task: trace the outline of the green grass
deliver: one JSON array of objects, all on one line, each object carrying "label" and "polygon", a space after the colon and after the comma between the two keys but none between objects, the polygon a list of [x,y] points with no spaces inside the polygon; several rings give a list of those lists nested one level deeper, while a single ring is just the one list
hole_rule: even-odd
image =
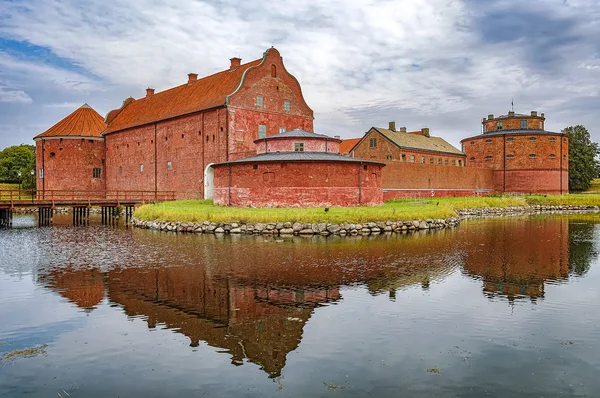
[{"label": "green grass", "polygon": [[600,178],[598,179],[594,179],[591,183],[590,187],[586,190],[581,193],[584,194],[600,194]]},{"label": "green grass", "polygon": [[227,223],[234,222],[262,223],[283,221],[309,223],[325,222],[330,223],[343,223],[392,220],[390,221],[436,218],[446,218],[456,216],[456,209],[474,208],[507,207],[534,205],[593,205],[600,206],[600,195],[575,194],[573,195],[547,195],[515,197],[511,196],[444,198],[416,200],[394,200],[386,202],[383,206],[369,207],[331,207],[327,213],[323,208],[242,208],[215,206],[209,201],[196,200],[168,202],[142,206],[136,209],[135,216],[140,219],[178,222],[198,222],[207,221]]},{"label": "green grass", "polygon": [[[10,192],[1,192],[4,191],[13,191],[13,200],[18,200],[19,198],[18,192],[19,188],[19,184],[5,183],[0,183],[0,200],[11,200]],[[29,189],[28,191],[22,190],[21,193],[20,199],[31,199],[31,192]]]}]

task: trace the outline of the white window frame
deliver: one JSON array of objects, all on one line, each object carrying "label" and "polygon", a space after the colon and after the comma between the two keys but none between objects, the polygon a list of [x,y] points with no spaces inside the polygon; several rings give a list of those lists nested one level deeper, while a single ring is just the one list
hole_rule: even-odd
[{"label": "white window frame", "polygon": [[286,112],[290,112],[291,110],[291,102],[288,100],[284,100],[283,107],[284,111]]},{"label": "white window frame", "polygon": [[256,106],[260,108],[263,108],[264,106],[264,97],[261,95],[257,95],[256,98]]},{"label": "white window frame", "polygon": [[258,137],[259,139],[266,138],[267,134],[267,126],[264,124],[259,124],[258,127]]}]

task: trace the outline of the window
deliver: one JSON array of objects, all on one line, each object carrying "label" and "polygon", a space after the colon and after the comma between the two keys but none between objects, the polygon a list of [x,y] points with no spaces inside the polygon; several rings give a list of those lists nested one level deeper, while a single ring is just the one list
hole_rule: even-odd
[{"label": "window", "polygon": [[563,138],[563,142],[567,142],[567,139],[565,138]]},{"label": "window", "polygon": [[555,142],[556,140],[556,138],[552,137],[550,139],[549,137],[549,142]]},{"label": "window", "polygon": [[474,162],[472,161],[475,161],[475,157],[471,157],[470,160],[470,161]]},{"label": "window", "polygon": [[432,156],[430,159],[430,164],[434,164],[435,160]]},{"label": "window", "polygon": [[458,160],[458,166],[462,166],[463,164],[462,165],[462,160]]},{"label": "window", "polygon": [[284,127],[279,127],[279,132],[280,134],[285,132],[286,130],[286,128]]},{"label": "window", "polygon": [[445,165],[449,165],[449,160],[447,159],[445,159]]},{"label": "window", "polygon": [[93,168],[93,178],[101,178],[101,168]]},{"label": "window", "polygon": [[527,129],[527,120],[521,120],[520,123],[520,128],[523,129]]},{"label": "window", "polygon": [[540,121],[540,129],[543,130],[543,121]]},{"label": "window", "polygon": [[272,64],[271,67],[271,75],[274,79],[277,75],[277,70],[276,65]]},{"label": "window", "polygon": [[486,156],[485,159],[487,161],[491,161],[492,160],[492,156]]},{"label": "window", "polygon": [[40,169],[39,170],[39,178],[42,179],[44,178],[44,169],[42,168]]},{"label": "window", "polygon": [[141,173],[142,171],[143,173],[144,167],[144,165],[142,164],[140,164],[140,169],[139,167]]},{"label": "window", "polygon": [[370,138],[369,143],[369,147],[372,148],[376,148],[377,146],[377,138]]},{"label": "window", "polygon": [[181,138],[184,139],[185,135],[186,134],[181,134]]},{"label": "window", "polygon": [[386,155],[386,160],[392,160],[392,158],[393,160],[392,155]]},{"label": "window", "polygon": [[556,156],[555,154],[550,154],[549,157],[553,159],[557,157]]},{"label": "window", "polygon": [[442,158],[438,158],[438,164],[441,165],[443,164]]},{"label": "window", "polygon": [[531,154],[530,153],[529,158],[536,158],[536,154]]},{"label": "window", "polygon": [[173,162],[169,161],[167,163],[167,170],[172,170],[172,163]]},{"label": "window", "polygon": [[472,141],[471,140],[470,145],[475,145],[475,143],[476,142]]},{"label": "window", "polygon": [[501,130],[503,127],[503,126],[502,122],[497,122],[496,126],[497,130]]},{"label": "window", "polygon": [[492,139],[486,139],[485,143],[487,144],[491,144],[492,143]]},{"label": "window", "polygon": [[406,162],[406,156],[407,155],[403,154],[401,156],[402,161],[405,162]]},{"label": "window", "polygon": [[209,140],[209,135],[207,135],[206,137],[206,141],[208,144]]},{"label": "window", "polygon": [[410,162],[414,162],[415,160],[415,159],[414,155],[411,155],[410,158]]},{"label": "window", "polygon": [[56,155],[55,152],[50,152],[50,157],[54,157]]},{"label": "window", "polygon": [[530,136],[529,141],[534,142],[532,141],[536,141],[536,137],[531,137]]},{"label": "window", "polygon": [[452,161],[452,165],[455,166],[456,166],[456,161],[454,158]]},{"label": "window", "polygon": [[253,169],[256,169],[254,170],[258,169],[258,164],[254,164],[253,167]]},{"label": "window", "polygon": [[286,101],[288,100],[284,101],[284,105],[283,108],[285,112],[290,112],[291,108],[291,104],[290,101]]},{"label": "window", "polygon": [[514,140],[514,138],[510,137],[505,140],[508,142],[513,142]]},{"label": "window", "polygon": [[123,169],[121,165],[119,168],[119,174],[122,174]]},{"label": "window", "polygon": [[256,106],[262,108],[264,105],[264,101],[263,96],[259,96],[261,95],[257,96],[256,97]]},{"label": "window", "polygon": [[507,159],[511,159],[514,158],[514,155],[512,154],[507,154],[506,157]]},{"label": "window", "polygon": [[267,126],[262,124],[258,126],[258,137],[259,139],[264,138],[266,138],[267,131],[266,127]]},{"label": "window", "polygon": [[368,170],[368,166],[366,165],[364,165],[363,168],[365,171]]},{"label": "window", "polygon": [[294,148],[295,152],[303,152],[304,150],[304,143],[294,143]]},{"label": "window", "polygon": [[94,140],[88,140],[89,144],[94,144]]},{"label": "window", "polygon": [[425,164],[426,163],[426,159],[423,155],[421,158],[421,163]]}]

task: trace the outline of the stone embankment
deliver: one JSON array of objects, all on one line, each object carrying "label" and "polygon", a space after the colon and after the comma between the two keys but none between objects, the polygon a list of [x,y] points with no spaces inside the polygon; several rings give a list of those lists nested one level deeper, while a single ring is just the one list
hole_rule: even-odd
[{"label": "stone embankment", "polygon": [[418,230],[442,229],[459,225],[458,218],[417,220],[413,221],[393,221],[347,224],[332,224],[326,223],[308,224],[287,222],[283,223],[217,223],[211,222],[191,223],[146,221],[133,218],[132,223],[133,227],[170,232],[180,232],[216,234],[258,234],[281,235],[320,235],[325,236],[332,235],[349,236],[364,235],[372,235],[384,233],[399,233]]},{"label": "stone embankment", "polygon": [[600,211],[600,206],[582,205],[577,206],[567,205],[556,206],[538,205],[532,205],[530,206],[526,206],[499,208],[485,208],[463,209],[456,210],[457,216],[461,219],[492,217],[513,216],[539,214],[555,214],[584,213],[596,212]]},{"label": "stone embankment", "polygon": [[305,235],[303,236],[318,235],[326,236],[331,235],[349,236],[364,235],[373,235],[385,233],[404,233],[419,230],[434,230],[457,227],[463,219],[541,214],[558,214],[600,212],[600,206],[555,206],[533,205],[518,207],[462,209],[457,210],[457,217],[445,219],[434,219],[406,221],[387,221],[360,223],[352,223],[334,224],[324,223],[308,224],[296,222],[274,223],[217,223],[208,221],[195,223],[152,221],[141,220],[134,217],[131,224],[138,228],[169,232],[189,233],[224,234]]}]

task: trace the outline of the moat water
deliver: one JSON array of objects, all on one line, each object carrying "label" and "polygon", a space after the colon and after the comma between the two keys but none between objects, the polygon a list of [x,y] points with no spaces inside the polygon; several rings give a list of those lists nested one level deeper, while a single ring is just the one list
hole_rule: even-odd
[{"label": "moat water", "polygon": [[567,216],[527,217],[466,221],[459,228],[428,233],[351,238],[232,236],[179,235],[96,225],[71,227],[70,216],[58,217],[53,228],[36,228],[33,216],[16,216],[14,229],[0,231],[0,397],[296,397],[455,397],[600,397],[600,216]]}]

